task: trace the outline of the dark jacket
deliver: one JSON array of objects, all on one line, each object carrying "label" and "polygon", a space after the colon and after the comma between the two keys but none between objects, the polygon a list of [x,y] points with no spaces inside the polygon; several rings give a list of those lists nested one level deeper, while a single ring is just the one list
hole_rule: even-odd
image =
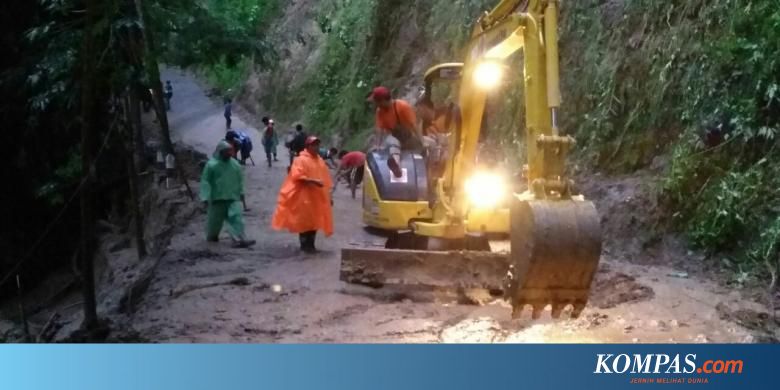
[{"label": "dark jacket", "polygon": [[305,149],[305,143],[308,136],[304,131],[300,131],[302,132],[297,132],[295,136],[290,145],[290,149],[294,152],[299,153]]}]

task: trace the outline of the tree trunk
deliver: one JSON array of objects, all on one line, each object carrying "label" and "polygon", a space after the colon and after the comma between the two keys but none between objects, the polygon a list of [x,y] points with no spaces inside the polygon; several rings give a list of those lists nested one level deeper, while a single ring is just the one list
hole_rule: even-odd
[{"label": "tree trunk", "polygon": [[135,172],[143,171],[146,167],[145,160],[145,142],[143,132],[141,109],[140,88],[137,83],[133,83],[133,85],[130,89],[129,94],[129,120],[128,122],[131,126],[130,141],[134,148],[133,152],[136,169]]},{"label": "tree trunk", "polygon": [[130,193],[129,195],[133,217],[135,224],[135,236],[138,259],[141,260],[147,256],[147,251],[144,236],[144,216],[140,206],[139,199],[138,180],[134,155],[131,150],[127,150],[127,162],[129,178],[128,181]]},{"label": "tree trunk", "polygon": [[147,74],[153,93],[154,105],[156,115],[160,124],[163,149],[164,154],[174,153],[174,150],[170,135],[170,130],[167,115],[162,83],[160,79],[160,74],[153,34],[148,26],[146,22],[148,19],[146,9],[143,4],[143,0],[134,0],[140,23],[142,27],[142,33],[146,48],[145,53],[145,59]]},{"label": "tree trunk", "polygon": [[[137,172],[138,173],[136,154],[134,150],[135,128],[135,120],[134,116],[139,110],[137,105],[138,101],[133,101],[132,96],[124,100],[126,107],[125,112],[128,117],[124,122],[126,124],[124,129],[122,129],[125,136],[124,148],[126,157],[126,162],[128,173],[129,199],[131,211],[133,218],[138,259],[140,260],[146,257],[147,251],[144,236],[144,216],[140,206],[140,199]],[[133,95],[132,88],[130,94]],[[133,108],[135,102],[135,112]]]},{"label": "tree trunk", "polygon": [[98,7],[98,0],[86,0],[86,23],[81,58],[82,62],[81,131],[82,174],[83,185],[80,198],[81,214],[80,228],[81,240],[80,246],[82,283],[84,303],[84,319],[83,328],[88,332],[99,327],[96,309],[94,266],[95,233],[93,204],[94,200],[94,186],[95,176],[93,165],[96,144],[96,130],[99,117],[98,108],[97,59],[96,34],[95,27],[99,21],[100,13]]},{"label": "tree trunk", "polygon": [[[143,0],[134,0],[141,25],[144,41],[146,45],[146,68],[153,92],[155,111],[160,125],[164,155],[171,154],[176,157],[175,152],[171,138],[162,85],[154,40],[153,33],[146,23],[148,19],[146,9],[143,4]],[[194,200],[194,194],[190,186],[187,178],[181,166],[177,163],[176,168],[190,198]]]}]

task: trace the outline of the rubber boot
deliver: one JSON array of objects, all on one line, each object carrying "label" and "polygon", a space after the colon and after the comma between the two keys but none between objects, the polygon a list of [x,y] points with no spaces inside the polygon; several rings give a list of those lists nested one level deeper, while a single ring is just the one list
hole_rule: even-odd
[{"label": "rubber boot", "polygon": [[300,247],[301,251],[306,252],[308,247],[308,243],[307,234],[305,233],[300,233],[299,236]]},{"label": "rubber boot", "polygon": [[239,240],[241,241],[236,241],[233,245],[234,248],[248,248],[254,245],[255,245],[256,241],[254,240]]},{"label": "rubber boot", "polygon": [[314,244],[315,243],[316,231],[307,232],[301,233],[299,237],[301,246],[301,250],[306,253],[315,253],[316,251]]},{"label": "rubber boot", "polygon": [[235,248],[248,248],[256,244],[256,240],[249,240],[242,236],[243,237],[235,238],[234,237],[232,247]]},{"label": "rubber boot", "polygon": [[316,246],[315,248],[316,231],[313,231],[309,233],[308,240],[308,252],[306,253],[316,253],[317,251]]}]

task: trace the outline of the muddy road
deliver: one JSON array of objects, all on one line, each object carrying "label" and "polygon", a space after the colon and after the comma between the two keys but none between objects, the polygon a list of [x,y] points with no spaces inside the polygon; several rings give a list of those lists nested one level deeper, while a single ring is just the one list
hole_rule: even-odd
[{"label": "muddy road", "polygon": [[[369,236],[363,230],[360,218],[360,200],[352,200],[343,184],[334,198],[335,234],[329,239],[318,237],[319,255],[299,254],[297,235],[272,231],[270,225],[278,190],[286,173],[287,151],[280,147],[278,164],[269,169],[265,164],[257,132],[234,115],[234,128],[249,130],[255,143],[254,159],[258,165],[245,167],[247,200],[251,211],[244,214],[249,236],[259,241],[253,249],[232,249],[225,237],[220,243],[210,244],[204,241],[205,215],[182,222],[163,257],[150,287],[132,316],[131,325],[144,339],[160,342],[379,342],[383,343],[428,342],[628,342],[759,342],[752,332],[726,313],[741,310],[762,311],[762,306],[742,297],[740,293],[662,265],[639,265],[605,251],[589,305],[578,320],[551,320],[547,312],[541,320],[511,319],[509,306],[501,300],[480,306],[458,304],[448,299],[424,300],[345,284],[339,281],[339,248],[356,242],[381,243],[382,239]],[[170,119],[177,140],[208,154],[225,132],[221,105],[205,96],[203,87],[180,71],[167,71],[163,79],[172,80],[175,91]],[[288,129],[279,125],[280,134]]]}]

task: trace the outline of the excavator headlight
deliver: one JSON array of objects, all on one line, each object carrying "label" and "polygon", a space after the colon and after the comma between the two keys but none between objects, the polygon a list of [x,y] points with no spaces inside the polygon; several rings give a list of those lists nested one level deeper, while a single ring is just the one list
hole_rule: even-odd
[{"label": "excavator headlight", "polygon": [[493,208],[499,206],[504,199],[507,193],[507,188],[505,179],[500,174],[489,172],[477,172],[465,182],[465,190],[470,202],[474,207],[482,209]]},{"label": "excavator headlight", "polygon": [[500,63],[492,61],[486,61],[479,63],[474,71],[474,81],[479,88],[488,89],[495,88],[501,81],[503,73],[503,68]]}]

